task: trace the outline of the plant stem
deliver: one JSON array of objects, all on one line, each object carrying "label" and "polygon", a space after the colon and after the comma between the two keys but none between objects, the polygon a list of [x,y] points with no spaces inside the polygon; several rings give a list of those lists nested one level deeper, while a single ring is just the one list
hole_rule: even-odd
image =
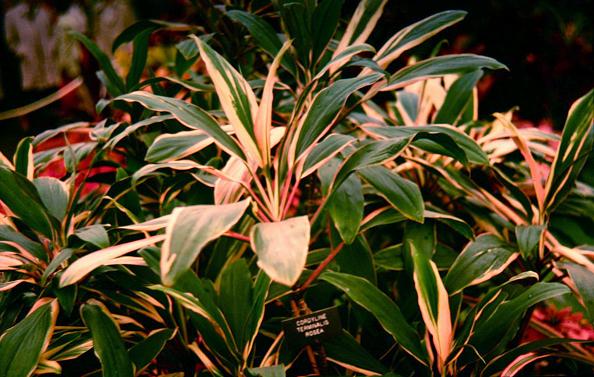
[{"label": "plant stem", "polygon": [[344,246],[344,242],[341,242],[337,247],[330,252],[330,253],[318,266],[301,286],[296,289],[296,292],[301,292],[308,288],[311,284],[324,270],[327,266],[336,256],[341,250]]},{"label": "plant stem", "polygon": [[223,236],[236,239],[245,242],[250,242],[250,238],[249,237],[239,233],[231,231],[226,231],[228,232],[223,233]]},{"label": "plant stem", "polygon": [[297,192],[299,187],[299,180],[297,180],[294,185],[287,199],[282,212],[282,217],[286,216],[286,215]]}]

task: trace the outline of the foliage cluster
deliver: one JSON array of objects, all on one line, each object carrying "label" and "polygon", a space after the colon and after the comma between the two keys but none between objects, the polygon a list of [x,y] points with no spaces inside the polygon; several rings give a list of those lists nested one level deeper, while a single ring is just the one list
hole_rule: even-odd
[{"label": "foliage cluster", "polygon": [[[120,77],[107,56],[82,34],[76,36],[101,64],[98,75],[109,95],[96,105],[105,118],[96,124],[75,123],[22,140],[12,160],[1,156],[0,197],[3,211],[0,233],[0,376],[28,376],[32,374],[101,374],[105,376],[162,375],[175,372],[203,376],[366,375],[513,375],[537,360],[554,357],[572,374],[590,371],[594,356],[584,340],[566,338],[530,316],[535,304],[560,297],[594,319],[594,270],[592,247],[581,243],[593,223],[594,188],[578,179],[594,142],[594,90],[583,96],[570,108],[562,136],[532,128],[518,129],[511,121],[511,112],[494,114],[490,121],[479,120],[476,85],[486,71],[506,68],[493,58],[471,54],[441,55],[437,44],[433,56],[404,61],[405,54],[465,17],[464,11],[443,11],[396,32],[380,49],[365,43],[378,21],[387,0],[362,0],[347,23],[340,19],[342,0],[280,1],[262,9],[209,8],[209,24],[201,27],[145,20],[124,31],[112,48],[132,42],[133,54],[127,75]],[[333,305],[339,308],[343,330],[334,338],[298,349],[286,343],[281,321]],[[156,77],[145,67],[150,35],[165,28],[190,34],[179,43],[168,76]],[[530,326],[547,338],[521,344],[522,335]],[[58,166],[64,168],[59,178],[47,175]]]}]

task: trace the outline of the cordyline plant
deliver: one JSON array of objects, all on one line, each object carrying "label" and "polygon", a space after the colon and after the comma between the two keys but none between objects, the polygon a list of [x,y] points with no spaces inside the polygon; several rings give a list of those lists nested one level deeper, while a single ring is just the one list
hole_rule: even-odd
[{"label": "cordyline plant", "polygon": [[[127,76],[120,77],[105,54],[83,35],[75,35],[101,63],[98,75],[110,95],[96,106],[108,117],[96,124],[76,123],[21,141],[12,162],[3,157],[0,173],[0,197],[4,214],[0,228],[0,377],[44,374],[124,376],[177,374],[210,376],[359,375],[514,375],[544,357],[556,361],[559,370],[576,374],[591,371],[594,355],[586,339],[568,339],[530,315],[536,304],[559,297],[594,319],[592,240],[586,237],[594,203],[594,187],[579,178],[594,143],[594,91],[583,96],[571,107],[561,137],[536,129],[515,127],[511,112],[495,114],[490,121],[479,121],[476,86],[484,71],[506,68],[492,58],[470,54],[437,56],[403,62],[404,54],[465,17],[462,11],[441,12],[402,29],[378,49],[366,43],[387,1],[363,0],[345,26],[340,20],[342,0],[319,1],[278,1],[261,9],[209,8],[209,25],[198,27],[147,20],[128,28],[113,44],[133,43],[134,50]],[[280,322],[335,305],[343,328],[331,337],[298,347],[288,342]],[[150,34],[162,28],[198,33],[180,42],[168,77],[152,77],[145,68]],[[521,343],[527,328],[541,332],[545,339]],[[563,231],[564,219],[571,219],[582,232]],[[63,173],[48,177],[57,165]],[[281,37],[273,28],[280,18]]]}]

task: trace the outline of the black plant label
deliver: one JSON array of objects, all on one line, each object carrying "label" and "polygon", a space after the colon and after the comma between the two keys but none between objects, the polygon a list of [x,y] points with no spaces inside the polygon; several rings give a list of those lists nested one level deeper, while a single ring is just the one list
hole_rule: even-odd
[{"label": "black plant label", "polygon": [[310,314],[295,318],[287,319],[282,322],[283,329],[288,343],[291,348],[300,348],[307,344],[311,344],[317,341],[322,341],[333,338],[341,333],[341,328],[340,317],[337,306],[314,312]]}]

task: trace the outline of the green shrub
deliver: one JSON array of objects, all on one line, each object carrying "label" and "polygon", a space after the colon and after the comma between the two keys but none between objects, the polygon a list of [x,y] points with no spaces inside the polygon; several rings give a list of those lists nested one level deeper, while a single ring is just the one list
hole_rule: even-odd
[{"label": "green shrub", "polygon": [[[170,77],[144,77],[149,34],[161,28],[199,29],[160,22],[142,22],[126,30],[113,46],[133,40],[134,50],[127,77],[119,77],[108,58],[87,37],[76,35],[102,65],[98,75],[110,95],[96,106],[106,119],[96,124],[72,124],[22,141],[12,161],[4,158],[0,167],[0,196],[4,211],[0,228],[0,375],[26,376],[35,373],[82,374],[100,371],[105,376],[158,375],[180,371],[188,375],[291,375],[316,374],[411,375],[475,375],[512,374],[543,357],[565,358],[571,371],[588,371],[594,356],[580,340],[564,338],[530,319],[535,304],[562,296],[592,319],[594,307],[592,252],[575,234],[551,225],[571,215],[586,234],[590,223],[594,189],[578,179],[593,143],[594,91],[583,96],[570,109],[562,137],[535,129],[518,129],[511,121],[512,112],[497,114],[487,122],[479,120],[476,86],[485,71],[506,68],[494,59],[471,54],[436,56],[402,63],[404,54],[465,17],[465,11],[444,11],[400,30],[379,49],[365,43],[387,1],[362,1],[346,26],[340,19],[341,1],[326,0],[318,2],[274,2],[274,10],[261,16],[243,10],[212,8],[221,25],[247,31],[240,61],[227,51],[235,37],[208,28],[179,42]],[[332,338],[299,348],[286,342],[281,321],[337,305],[343,329]],[[538,327],[548,338],[521,344],[527,326]],[[40,176],[62,162],[66,171],[61,179]],[[66,140],[61,145],[42,150],[49,140]],[[270,23],[280,17],[282,39]],[[89,137],[71,142],[73,133],[85,133]]]}]

